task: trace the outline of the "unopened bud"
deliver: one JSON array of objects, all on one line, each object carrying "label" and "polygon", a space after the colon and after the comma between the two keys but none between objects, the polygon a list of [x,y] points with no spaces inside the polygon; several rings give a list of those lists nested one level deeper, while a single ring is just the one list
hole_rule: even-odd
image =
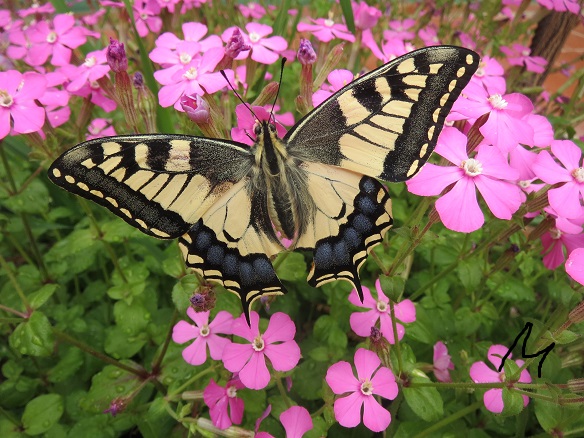
[{"label": "unopened bud", "polygon": [[128,61],[125,50],[124,44],[110,37],[110,43],[106,51],[106,56],[107,62],[113,72],[118,73],[127,71],[128,65]]},{"label": "unopened bud", "polygon": [[567,385],[569,389],[572,393],[583,393],[584,391],[584,378],[579,378],[577,379],[571,379],[567,381]]},{"label": "unopened bud", "polygon": [[300,41],[299,49],[298,50],[297,55],[299,62],[303,65],[310,65],[315,63],[317,56],[309,40],[302,38]]},{"label": "unopened bud", "polygon": [[328,54],[313,84],[313,90],[317,89],[323,84],[326,79],[328,75],[336,66],[342,58],[343,52],[344,43],[340,43],[332,48],[332,49]]},{"label": "unopened bud", "polygon": [[127,402],[124,398],[115,398],[115,399],[111,401],[109,408],[104,411],[104,413],[109,413],[114,417],[125,409]]},{"label": "unopened bud", "polygon": [[243,36],[238,28],[235,28],[229,40],[226,44],[225,51],[226,56],[232,59],[236,58],[242,51],[247,51],[251,49],[251,46],[245,43]]},{"label": "unopened bud", "polygon": [[252,106],[263,106],[269,104],[273,102],[278,92],[279,84],[276,82],[270,82],[263,88],[257,98],[252,102]]},{"label": "unopened bud", "polygon": [[211,310],[215,307],[216,299],[213,287],[210,285],[206,284],[199,287],[195,292],[191,298],[190,301],[193,308],[196,312],[203,312]]},{"label": "unopened bud", "polygon": [[185,95],[181,96],[180,101],[180,105],[191,120],[198,124],[203,123],[209,123],[210,115],[210,110],[209,106],[205,100],[203,100],[199,94],[195,93],[191,95]]},{"label": "unopened bud", "polygon": [[144,80],[143,76],[140,72],[136,72],[133,76],[133,84],[134,88],[139,89],[143,88],[144,86]]},{"label": "unopened bud", "polygon": [[568,319],[574,324],[580,323],[580,322],[584,321],[584,301],[581,301],[569,314]]}]

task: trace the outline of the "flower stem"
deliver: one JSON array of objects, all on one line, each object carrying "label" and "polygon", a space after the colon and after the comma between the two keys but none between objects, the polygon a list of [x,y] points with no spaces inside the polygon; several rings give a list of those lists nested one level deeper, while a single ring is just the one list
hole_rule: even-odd
[{"label": "flower stem", "polygon": [[466,407],[435,423],[431,426],[420,433],[414,436],[414,438],[420,438],[425,437],[432,434],[447,425],[453,422],[470,414],[480,408],[482,402],[478,401]]}]

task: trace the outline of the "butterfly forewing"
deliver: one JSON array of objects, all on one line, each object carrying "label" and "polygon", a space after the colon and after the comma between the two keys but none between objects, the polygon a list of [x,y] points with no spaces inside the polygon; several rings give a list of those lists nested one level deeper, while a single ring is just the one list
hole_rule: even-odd
[{"label": "butterfly forewing", "polygon": [[153,134],[147,135],[107,137],[85,142],[66,152],[54,162],[49,170],[49,176],[57,185],[106,207],[130,224],[144,232],[159,238],[176,238],[183,234],[231,187],[248,173],[252,165],[253,157],[246,146],[242,147],[233,142],[178,135]]},{"label": "butterfly forewing", "polygon": [[427,160],[435,147],[439,133],[454,102],[477,69],[479,60],[478,55],[468,49],[446,46],[420,49],[397,59],[359,78],[334,94],[320,106],[306,116],[290,130],[284,139],[287,143],[290,154],[306,161],[313,161],[340,167],[387,181],[403,181],[415,175]]}]

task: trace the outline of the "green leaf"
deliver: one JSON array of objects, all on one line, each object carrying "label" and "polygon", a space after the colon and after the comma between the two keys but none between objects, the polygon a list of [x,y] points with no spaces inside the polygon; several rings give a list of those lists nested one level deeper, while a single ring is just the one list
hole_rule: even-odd
[{"label": "green leaf", "polygon": [[70,347],[65,352],[57,364],[47,372],[47,380],[53,383],[65,381],[75,374],[80,369],[84,362],[83,353],[77,348]]},{"label": "green leaf", "polygon": [[289,408],[288,407],[287,403],[281,395],[276,395],[268,397],[268,402],[272,407],[270,414],[271,415],[276,418],[279,418],[282,412]]},{"label": "green leaf", "polygon": [[524,407],[523,403],[523,399],[521,395],[515,391],[511,390],[507,388],[503,388],[503,400],[504,408],[501,414],[502,417],[511,416],[516,416],[521,413]]},{"label": "green leaf", "polygon": [[[115,399],[123,398],[132,394],[137,388],[141,386],[141,381],[139,377],[135,375],[112,365],[107,365],[98,373],[93,376],[90,389],[85,398],[80,401],[81,407],[86,411],[92,413],[101,413],[110,407],[111,402]],[[123,364],[134,365],[128,361],[124,361]],[[82,437],[87,434],[81,434]]]},{"label": "green leaf", "polygon": [[356,33],[351,1],[352,0],[340,0],[340,3],[344,18],[345,18],[345,22],[349,31],[354,34]]},{"label": "green leaf", "polygon": [[476,332],[480,325],[480,320],[475,313],[471,311],[468,307],[461,307],[456,311],[455,316],[455,325],[457,332],[459,332],[461,336],[468,336]]},{"label": "green leaf", "polygon": [[341,330],[336,320],[330,316],[324,315],[318,318],[314,326],[314,336],[322,341],[327,343],[330,347],[342,349],[344,350],[347,346],[348,340],[345,332]]},{"label": "green leaf", "polygon": [[244,402],[246,408],[246,412],[250,412],[250,415],[259,417],[263,412],[267,405],[266,400],[267,396],[265,390],[254,390],[242,389],[237,391],[237,396],[241,398]]},{"label": "green leaf", "polygon": [[569,330],[564,330],[557,336],[553,338],[556,343],[562,345],[571,343],[575,341],[581,337],[580,335]]},{"label": "green leaf", "polygon": [[173,428],[176,424],[175,420],[169,415],[165,407],[169,403],[163,397],[159,397],[150,403],[148,410],[145,414],[139,415],[136,419],[137,424],[140,434],[143,438],[149,438],[170,437]]},{"label": "green leaf", "polygon": [[5,417],[0,417],[0,436],[4,438],[24,438],[28,436],[20,430],[20,426],[17,422],[16,424]]},{"label": "green leaf", "polygon": [[47,188],[39,179],[33,179],[23,191],[15,195],[10,196],[9,198],[3,201],[3,205],[16,213],[39,214],[47,212],[49,204],[50,198]]},{"label": "green leaf", "polygon": [[[438,390],[434,387],[403,387],[403,393],[406,401],[409,406],[419,417],[428,422],[435,422],[444,417],[443,401]],[[418,377],[412,378],[412,382],[430,382],[429,379]]]},{"label": "green leaf", "polygon": [[278,277],[282,280],[291,281],[291,282],[303,280],[306,278],[306,265],[304,257],[301,253],[293,252],[284,252],[279,255],[275,262],[276,266],[278,265],[278,260],[283,260],[276,270]]},{"label": "green leaf", "polygon": [[54,339],[51,326],[47,317],[42,312],[34,311],[28,320],[19,324],[10,336],[9,341],[11,347],[15,349],[21,354],[35,356],[50,356],[53,350]]},{"label": "green leaf", "polygon": [[457,273],[460,280],[466,290],[468,291],[476,289],[480,283],[483,277],[483,273],[480,265],[476,260],[472,259],[470,260],[461,260],[457,268]]},{"label": "green leaf", "polygon": [[379,278],[382,291],[394,302],[398,302],[402,295],[404,291],[405,285],[405,280],[400,276],[396,276],[388,277],[382,274]]},{"label": "green leaf", "polygon": [[56,291],[60,286],[57,284],[46,284],[38,290],[32,293],[28,296],[30,305],[33,309],[37,309],[41,307]]},{"label": "green leaf", "polygon": [[320,416],[312,419],[313,424],[313,428],[304,434],[304,438],[319,438],[323,437],[327,435],[326,433],[328,429],[328,427],[324,419]]},{"label": "green leaf", "polygon": [[135,335],[145,330],[151,321],[151,314],[142,304],[136,301],[129,306],[125,301],[119,301],[114,304],[114,314],[117,326],[124,332],[129,335]]},{"label": "green leaf", "polygon": [[535,302],[535,294],[533,288],[525,283],[524,281],[518,278],[507,275],[504,276],[502,273],[497,273],[487,280],[487,285],[496,296],[506,301],[514,303],[520,301]]},{"label": "green leaf", "polygon": [[37,397],[29,402],[26,406],[22,417],[22,421],[25,432],[29,435],[39,435],[47,431],[57,423],[63,414],[64,409],[62,397],[57,394],[46,394]]},{"label": "green leaf", "polygon": [[322,392],[321,390],[328,367],[328,364],[323,362],[317,362],[311,359],[307,359],[296,368],[296,375],[303,377],[295,380],[294,378],[293,390],[297,392],[301,397],[307,400],[319,400],[322,396]]},{"label": "green leaf", "polygon": [[107,292],[110,298],[118,300],[123,299],[131,303],[134,297],[141,295],[144,291],[146,287],[146,281],[150,275],[145,263],[131,262],[127,259],[123,258],[120,261],[119,265],[125,275],[123,279],[118,270],[114,270],[112,277],[112,281],[115,286],[111,287]]},{"label": "green leaf", "polygon": [[107,333],[104,348],[106,352],[116,358],[130,358],[139,352],[146,343],[148,339],[148,336],[146,332],[142,332],[135,334],[129,333],[121,327],[115,326],[107,330]]},{"label": "green leaf", "polygon": [[[555,403],[538,399],[534,399],[534,409],[536,417],[539,423],[544,430],[549,433],[553,429],[557,427],[562,419],[562,407]],[[547,393],[546,395],[550,394],[545,391],[540,391],[540,393]]]}]

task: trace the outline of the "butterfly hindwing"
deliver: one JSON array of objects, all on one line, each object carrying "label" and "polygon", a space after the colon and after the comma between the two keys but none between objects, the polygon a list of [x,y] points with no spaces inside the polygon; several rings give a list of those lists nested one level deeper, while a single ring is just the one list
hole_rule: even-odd
[{"label": "butterfly hindwing", "polygon": [[300,167],[306,172],[309,193],[315,205],[314,220],[306,226],[306,230],[297,240],[295,249],[311,250],[313,254],[313,264],[308,277],[309,284],[319,286],[325,283],[341,279],[349,281],[360,293],[361,289],[358,272],[371,249],[382,241],[385,234],[392,225],[391,208],[391,201],[386,189],[383,185],[373,178],[345,170],[317,163],[304,162]]},{"label": "butterfly hindwing", "polygon": [[249,322],[249,313],[252,302],[261,296],[281,294],[285,292],[270,261],[270,257],[276,255],[284,249],[276,236],[268,215],[265,190],[260,186],[252,187],[248,177],[236,184],[216,202],[188,232],[178,240],[187,265],[195,270],[208,280],[217,282],[240,297],[244,312]]},{"label": "butterfly hindwing", "polygon": [[291,154],[302,160],[322,163],[340,167],[387,181],[403,181],[415,175],[427,160],[434,149],[445,119],[455,101],[478,67],[478,54],[464,48],[445,46],[423,48],[405,55],[357,79],[333,95],[291,129],[284,139]]},{"label": "butterfly hindwing", "polygon": [[66,152],[54,162],[49,170],[49,176],[53,182],[69,191],[93,201],[107,208],[130,224],[147,234],[160,238],[175,238],[183,234],[230,188],[247,174],[252,165],[253,157],[247,148],[233,142],[178,135],[151,134],[145,135],[109,137],[86,141]]}]

